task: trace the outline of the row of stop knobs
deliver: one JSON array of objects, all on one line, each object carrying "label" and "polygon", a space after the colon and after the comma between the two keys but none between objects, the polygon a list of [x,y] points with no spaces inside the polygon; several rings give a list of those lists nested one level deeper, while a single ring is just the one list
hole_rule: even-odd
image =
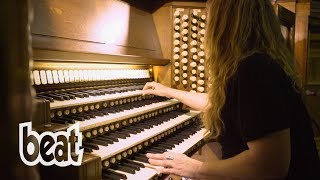
[{"label": "row of stop knobs", "polygon": [[204,60],[205,62],[204,43],[205,27],[206,15],[199,9],[194,9],[190,10],[190,14],[191,18],[189,18],[189,11],[186,9],[177,8],[174,13],[173,26],[173,64],[173,80],[176,85],[181,85],[186,91],[190,86],[191,91],[197,92],[204,92],[205,88],[205,75]]}]

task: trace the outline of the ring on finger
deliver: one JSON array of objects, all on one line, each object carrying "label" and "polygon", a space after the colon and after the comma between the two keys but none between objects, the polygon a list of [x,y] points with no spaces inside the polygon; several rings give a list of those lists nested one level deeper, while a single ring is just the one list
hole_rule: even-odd
[{"label": "ring on finger", "polygon": [[169,155],[164,158],[167,160],[174,160],[174,157],[170,155]]}]

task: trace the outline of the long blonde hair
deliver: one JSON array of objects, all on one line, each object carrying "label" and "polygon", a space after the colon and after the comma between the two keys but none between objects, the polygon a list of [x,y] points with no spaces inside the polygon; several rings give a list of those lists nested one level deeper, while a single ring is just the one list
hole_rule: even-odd
[{"label": "long blonde hair", "polygon": [[221,135],[224,125],[220,115],[226,100],[226,86],[229,79],[236,71],[239,64],[242,60],[251,55],[258,52],[265,53],[281,66],[285,72],[294,81],[293,86],[301,87],[300,79],[298,75],[295,61],[292,53],[287,46],[280,29],[280,24],[276,16],[270,0],[212,0],[208,9],[208,23],[205,38],[206,60],[205,64],[208,75],[208,86],[207,88],[209,100],[206,110],[203,115],[203,123],[207,130],[210,130],[211,138],[216,139]]}]

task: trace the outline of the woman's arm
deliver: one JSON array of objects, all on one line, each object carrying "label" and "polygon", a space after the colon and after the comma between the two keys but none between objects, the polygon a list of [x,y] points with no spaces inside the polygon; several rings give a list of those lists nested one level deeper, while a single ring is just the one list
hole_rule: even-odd
[{"label": "woman's arm", "polygon": [[204,163],[200,169],[199,176],[209,177],[212,175],[227,175],[233,177],[244,178],[251,179],[249,178],[258,179],[282,179],[286,177],[288,170],[290,162],[290,130],[286,129],[278,132],[273,133],[265,137],[255,140],[251,141],[247,143],[249,149],[231,158],[223,160],[219,160],[215,162],[208,162]]},{"label": "woman's arm", "polygon": [[208,101],[208,97],[206,93],[194,93],[175,89],[167,87],[161,84],[154,82],[147,82],[143,89],[143,94],[152,94],[160,96],[164,96],[169,98],[173,98],[178,100],[184,104],[195,110],[204,111],[207,105]]},{"label": "woman's arm", "polygon": [[[287,174],[290,162],[290,130],[286,129],[278,132],[272,133],[262,138],[248,142],[249,149],[231,158],[223,160],[215,159],[211,159],[206,162],[201,162],[190,158],[186,156],[174,153],[156,154],[147,154],[149,161],[151,164],[163,166],[168,168],[161,169],[161,173],[174,174],[186,177],[189,177],[197,179],[211,179],[209,178],[218,176],[245,179],[284,179]],[[165,156],[173,156],[175,160],[166,160]]]}]

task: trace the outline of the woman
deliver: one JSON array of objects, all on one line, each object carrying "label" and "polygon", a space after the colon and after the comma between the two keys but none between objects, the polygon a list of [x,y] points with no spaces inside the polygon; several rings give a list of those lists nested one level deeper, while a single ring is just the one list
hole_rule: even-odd
[{"label": "woman", "polygon": [[145,84],[144,93],[175,98],[194,109],[204,111],[203,122],[204,126],[210,131],[212,137],[220,143],[222,148],[222,159],[214,159],[201,162],[183,155],[169,152],[162,154],[146,154],[151,164],[165,167],[159,173],[173,174],[196,179],[209,179],[213,177],[229,177],[247,179],[317,179],[320,168],[309,117],[301,97],[301,84],[297,73],[294,59],[282,36],[279,23],[275,14],[270,0],[213,0],[210,5],[206,35],[206,66],[209,84],[206,94],[186,92],[169,88],[154,82]]}]

